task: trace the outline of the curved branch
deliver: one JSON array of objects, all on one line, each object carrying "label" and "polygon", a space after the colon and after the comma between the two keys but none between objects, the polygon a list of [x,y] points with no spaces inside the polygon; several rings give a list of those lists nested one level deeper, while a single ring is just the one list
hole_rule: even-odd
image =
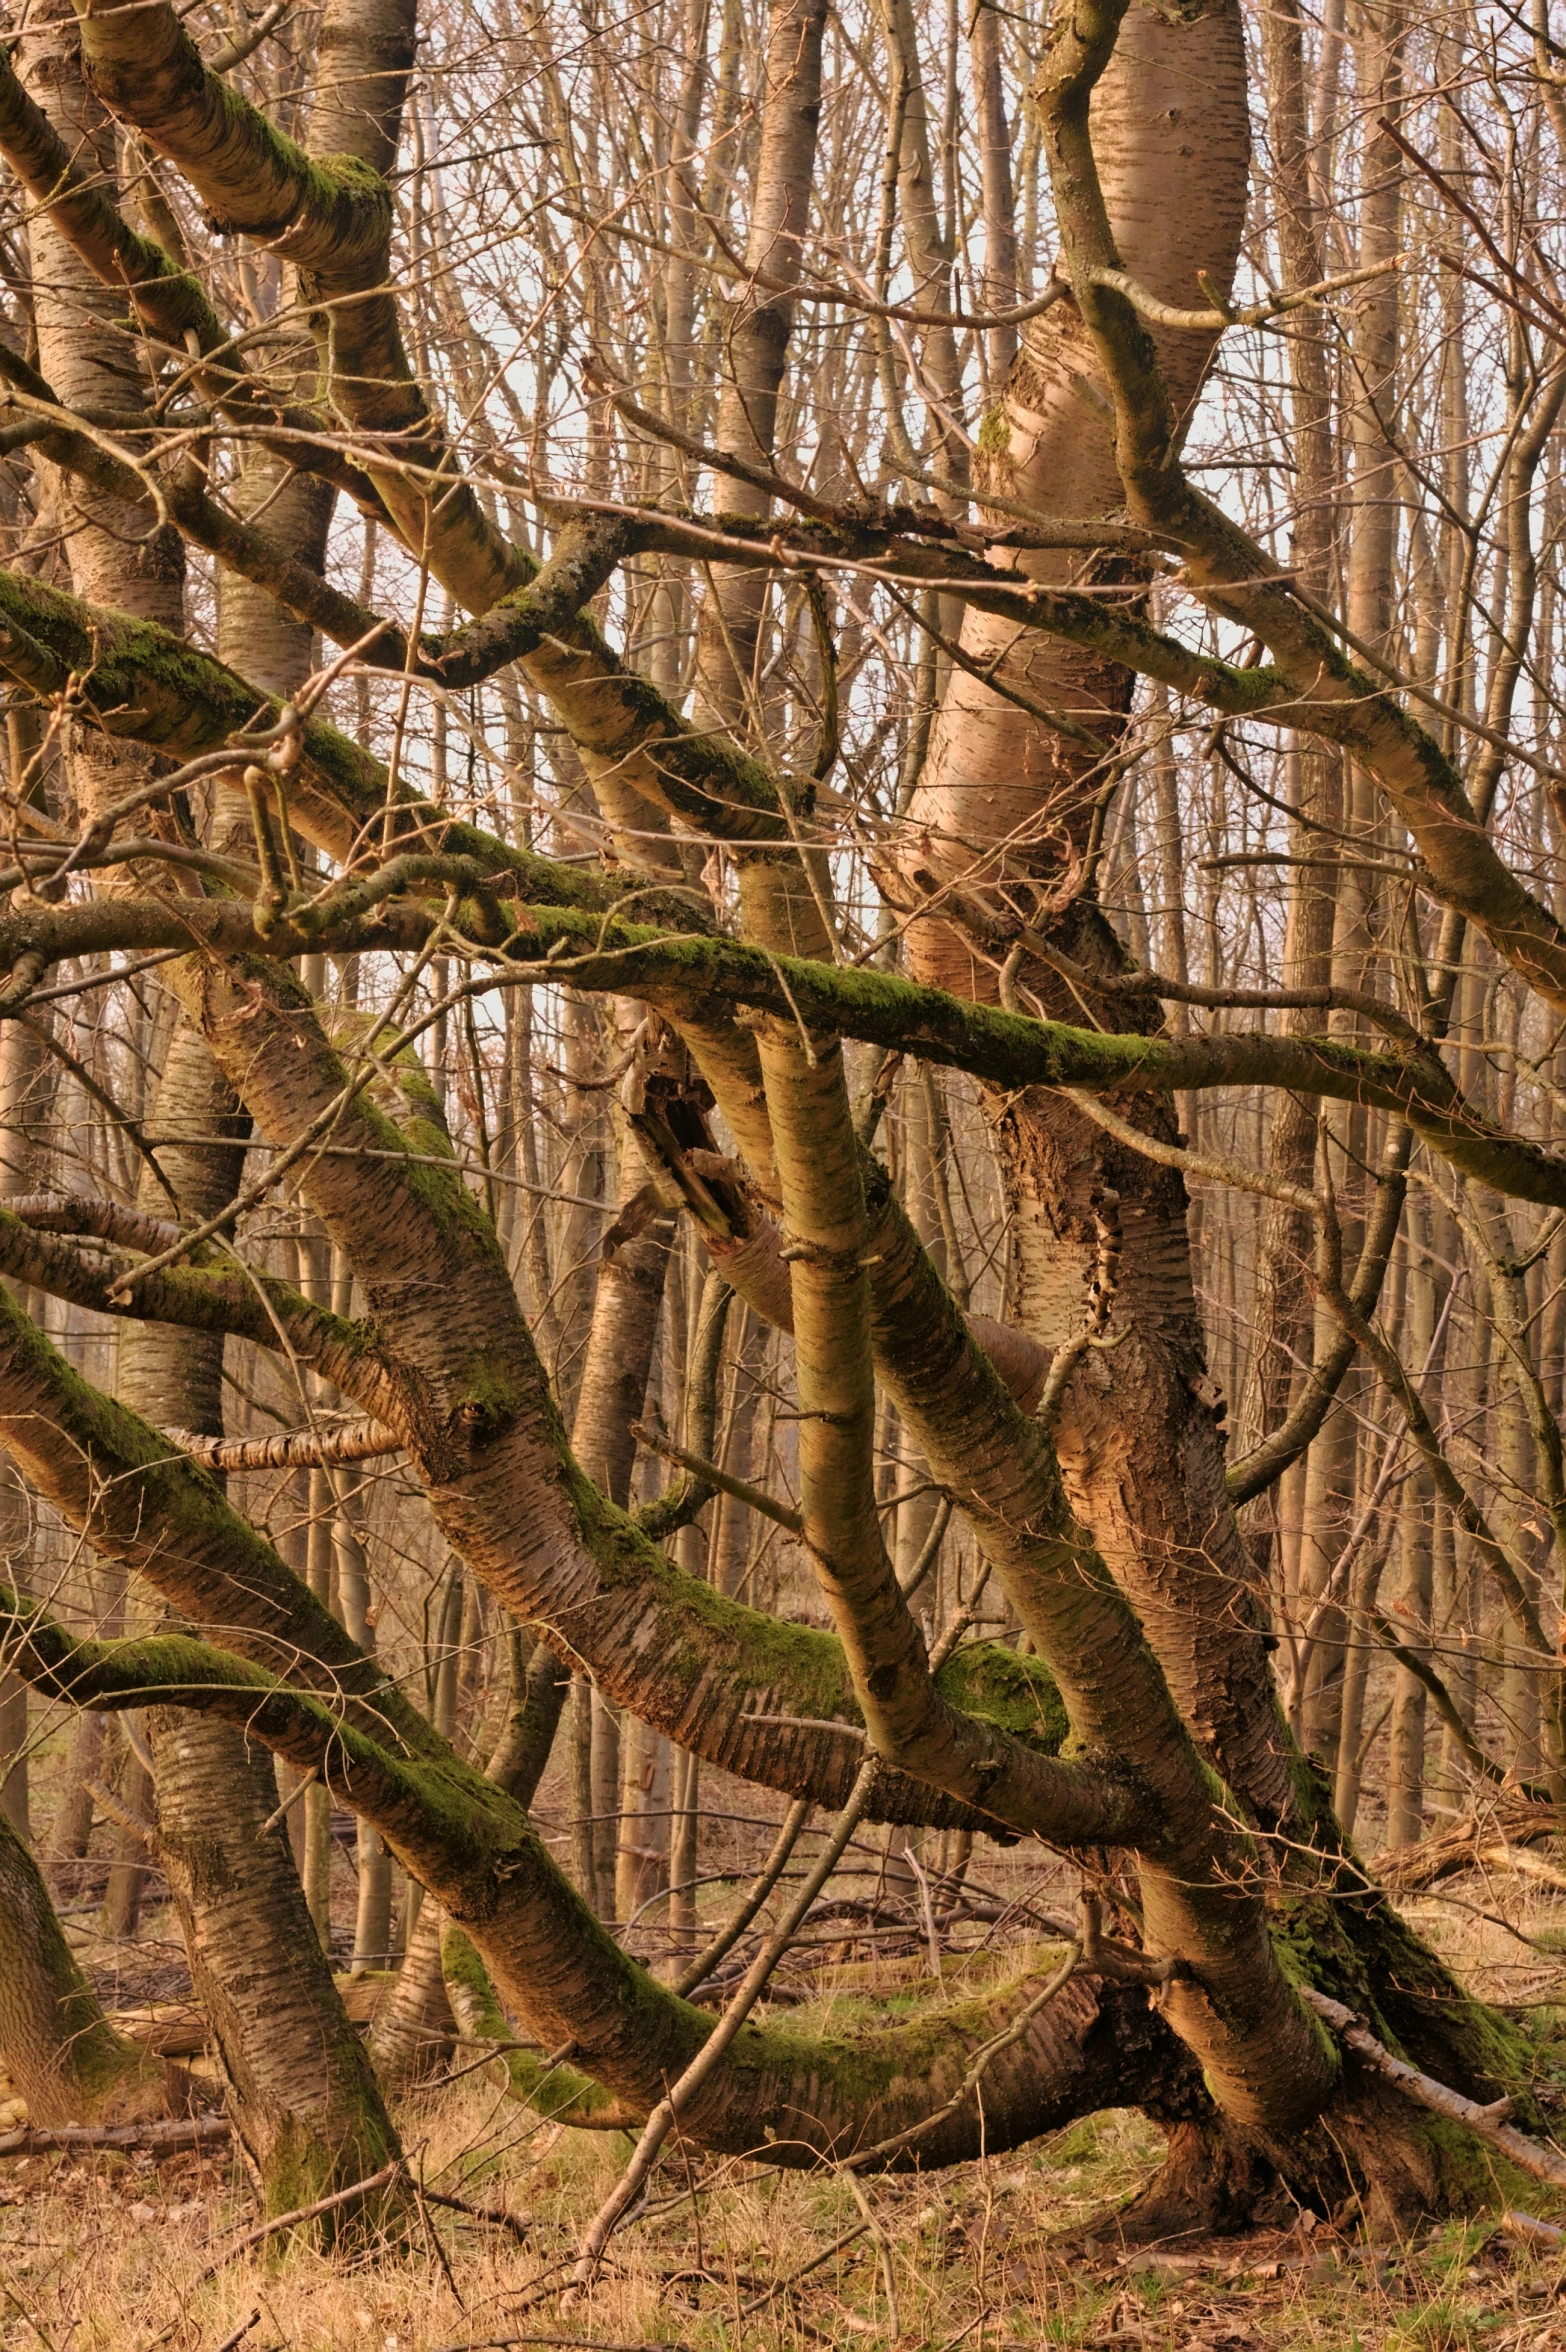
[{"label": "curved branch", "polygon": [[[1273,1485],[1312,1442],[1322,1426],[1359,1343],[1345,1330],[1311,1367],[1298,1398],[1284,1420],[1247,1455],[1229,1466],[1225,1485],[1236,1509]],[[1359,1313],[1368,1317],[1375,1313],[1400,1226],[1407,1188],[1407,1169],[1413,1130],[1404,1124],[1396,1130],[1376,1179],[1377,1192],[1374,1212],[1367,1220],[1360,1258],[1347,1295]]]},{"label": "curved branch", "polygon": [[133,232],[116,207],[92,164],[77,157],[21,85],[8,54],[0,53],[0,148],[34,203],[46,210],[66,240],[106,286],[129,299],[142,328],[185,364],[193,346],[198,356],[192,373],[199,393],[300,464],[336,485],[371,514],[385,513],[378,496],[364,474],[323,440],[319,416],[284,403],[247,373],[230,334],[197,280],[153,240]]},{"label": "curved branch", "polygon": [[1009,1088],[1039,1084],[1116,1097],[1257,1084],[1380,1107],[1406,1120],[1433,1151],[1494,1189],[1547,1206],[1566,1205],[1566,1158],[1492,1125],[1466,1101],[1431,1046],[1378,1052],[1338,1038],[1250,1033],[1185,1038],[1083,1030],[974,1003],[888,974],[772,955],[729,939],[672,939],[641,926],[611,922],[592,926],[566,910],[539,908],[533,914],[538,960],[514,968],[518,981],[550,976],[590,990],[611,988],[642,996],[676,1019],[715,1022],[737,1002],[805,1023],[816,1034],[852,1036],[908,1052]]},{"label": "curved branch", "polygon": [[[609,1694],[723,1767],[763,1784],[837,1803],[854,1767],[853,1743],[823,1724],[861,1724],[840,1649],[830,1634],[777,1621],[725,1598],[675,1567],[583,1480],[569,1459],[509,1283],[497,1313],[502,1353],[520,1350],[532,1384],[530,1408],[522,1410],[511,1484],[478,1519],[464,1505],[467,1490],[483,1494],[497,1465],[482,1426],[471,1441],[431,1427],[427,1410],[409,1415],[408,1366],[367,1346],[365,1335],[267,1277],[172,1267],[144,1284],[136,1312],[198,1328],[230,1330],[274,1350],[285,1333],[298,1352],[411,1446],[428,1480],[433,1445],[439,1468],[431,1496],[448,1534],[523,1623],[536,1627],[567,1663],[589,1666]],[[268,1668],[309,1683],[324,1673],[420,1753],[433,1734],[194,1460],[78,1376],[8,1296],[0,1292],[0,1425],[8,1448],[41,1490],[100,1550],[146,1578],[188,1620],[217,1627]],[[1046,1671],[987,1644],[954,1657],[939,1680],[944,1699],[1030,1751],[1054,1798],[1079,1787],[1050,1762],[1065,1729]],[[105,1268],[0,1211],[0,1269],[106,1312]],[[378,1234],[382,1254],[412,1246],[436,1190],[422,1162],[398,1174],[406,1148],[389,1123],[376,1131],[392,1144],[369,1189],[375,1200],[397,1199]],[[895,1773],[877,1791],[890,1819],[978,1825],[990,1819]],[[1096,1822],[1070,1834],[1113,1835],[1124,1804],[1095,1796]],[[461,1235],[474,1229],[455,1174],[448,1200]],[[452,1271],[449,1296],[474,1287],[471,1269]],[[755,1718],[781,1713],[793,1722],[785,1731]],[[347,1186],[362,1183],[362,1162],[348,1161]],[[366,1267],[373,1302],[378,1264]]]},{"label": "curved branch", "polygon": [[[1260,1033],[1179,1037],[1083,1030],[975,1003],[894,975],[784,956],[687,930],[692,910],[671,894],[665,902],[681,934],[588,912],[636,892],[498,845],[496,864],[464,856],[399,861],[402,885],[441,880],[481,894],[505,858],[520,889],[544,882],[553,901],[514,909],[492,898],[468,910],[476,950],[496,957],[499,982],[569,981],[585,989],[637,994],[679,1021],[726,1037],[736,1004],[797,1019],[819,1034],[849,1036],[908,1052],[1005,1087],[1044,1085],[1120,1098],[1255,1084],[1374,1106],[1404,1119],[1433,1151],[1494,1190],[1545,1206],[1566,1206],[1566,1157],[1488,1122],[1463,1096],[1431,1045],[1379,1052],[1343,1039]],[[380,889],[367,884],[343,889],[340,922],[286,916],[263,938],[249,910],[221,900],[106,901],[16,909],[0,921],[0,954],[13,965],[28,954],[48,961],[97,949],[186,946],[287,957],[320,948],[414,947],[426,941],[435,914],[412,905],[382,906]],[[495,925],[510,929],[504,953],[495,938]]]},{"label": "curved branch", "polygon": [[[77,1640],[32,1604],[0,1590],[0,1623],[28,1680],[75,1704],[118,1709],[160,1698],[230,1720],[304,1770],[323,1772],[333,1790],[370,1822],[480,1952],[509,2008],[547,2049],[569,2044],[576,2064],[638,2114],[647,2114],[710,2038],[712,2018],[660,1984],[613,1940],[561,1873],[520,1807],[444,1745],[411,1763],[307,1694],[283,1686],[239,1660],[179,1635],[117,1645]],[[1107,2104],[1177,2095],[1202,2100],[1194,2065],[1139,1988],[1082,1976],[987,2072],[982,2116],[953,2102],[974,2056],[1011,2022],[1028,1985],[942,2009],[938,2036],[921,2020],[854,2036],[806,2040],[786,2028],[744,2027],[681,2114],[684,2127],[700,2144],[798,2166],[847,2155],[931,2121],[910,2150],[890,2151],[893,2164],[943,2164],[1012,2145]]]},{"label": "curved branch", "polygon": [[[121,1277],[135,1271],[139,1259],[109,1250],[84,1253],[0,1203],[0,1270],[17,1282],[114,1318],[152,1320],[191,1330],[222,1332],[274,1351],[283,1345],[374,1415],[392,1409],[396,1383],[391,1365],[367,1329],[309,1300],[276,1277],[221,1262],[213,1267],[172,1266],[139,1285],[134,1306],[118,1291]],[[95,1231],[122,1220],[178,1238],[178,1229],[119,1210],[118,1204],[90,1202],[80,1219],[71,1203],[67,1230]],[[47,1196],[53,1209],[62,1196]]]}]

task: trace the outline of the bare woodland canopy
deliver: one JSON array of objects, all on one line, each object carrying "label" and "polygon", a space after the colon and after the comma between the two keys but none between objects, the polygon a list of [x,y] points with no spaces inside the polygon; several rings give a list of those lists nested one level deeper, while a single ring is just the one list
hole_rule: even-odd
[{"label": "bare woodland canopy", "polygon": [[[1566,1550],[1566,914],[1562,606],[1566,53],[1544,3],[1410,10],[1399,0],[1082,0],[1058,10],[899,0],[659,0],[619,14],[519,0],[40,3],[13,9],[0,69],[0,654],[7,728],[0,956],[0,1363],[8,1828],[0,1831],[0,2056],[37,2119],[146,2113],[155,2089],[78,1972],[45,1884],[88,1838],[108,1722],[125,1713],[109,1900],[130,1932],[147,1813],[250,2158],[273,2209],[384,2173],[398,2147],[381,2088],[437,2012],[509,2044],[513,2086],[562,2115],[785,2162],[948,2163],[1106,2105],[1145,2107],[1170,2137],[1151,2220],[1243,2218],[1273,2189],[1408,2212],[1483,2194],[1470,2100],[1530,2106],[1535,2053],[1401,1922],[1370,1861],[1495,1798],[1529,1837],[1566,1801],[1560,1581]],[[784,1939],[860,1824],[888,1824],[931,1900],[956,1895],[977,1837],[1039,1841],[1094,1888],[1059,1981],[822,2041],[762,2008],[767,1942],[721,2016],[687,1998],[717,1965],[701,1779],[777,1799]],[[358,1816],[356,1961],[402,1972],[367,2054],[325,1958],[334,1802]],[[73,1716],[66,1790],[29,1842],[28,1746]],[[1459,2096],[1439,2115],[1387,2082],[1380,2044]],[[665,1889],[673,1972],[628,1931]],[[558,1834],[530,1809],[553,1748]]]}]

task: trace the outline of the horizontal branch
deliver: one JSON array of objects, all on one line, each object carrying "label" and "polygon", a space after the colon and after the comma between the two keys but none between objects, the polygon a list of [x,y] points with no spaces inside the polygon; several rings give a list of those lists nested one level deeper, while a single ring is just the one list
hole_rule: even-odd
[{"label": "horizontal branch", "polygon": [[339,1317],[269,1273],[236,1267],[232,1259],[211,1264],[170,1266],[141,1284],[134,1306],[120,1293],[119,1283],[140,1261],[117,1250],[83,1251],[60,1235],[126,1225],[139,1249],[167,1247],[180,1230],[107,1202],[69,1202],[69,1223],[60,1212],[61,1196],[45,1196],[59,1223],[52,1230],[14,1212],[28,1202],[0,1202],[0,1271],[16,1281],[110,1318],[153,1320],[180,1328],[244,1338],[272,1352],[285,1347],[370,1412],[390,1410],[397,1394],[390,1364],[363,1325]]},{"label": "horizontal branch", "polygon": [[[468,683],[516,659],[556,710],[591,769],[623,793],[740,846],[778,847],[792,838],[781,785],[766,767],[709,732],[692,729],[667,697],[628,668],[575,603],[624,555],[639,550],[782,569],[845,570],[895,588],[932,588],[1074,643],[1223,713],[1300,728],[1346,747],[1376,773],[1417,837],[1426,864],[1417,877],[1444,903],[1466,913],[1537,988],[1566,996],[1566,935],[1502,862],[1436,746],[1383,688],[1350,667],[1319,623],[1290,606],[1316,657],[1304,689],[1286,665],[1243,668],[1197,652],[1149,623],[1121,596],[1052,589],[998,570],[980,554],[908,540],[895,546],[850,515],[830,525],[758,526],[726,518],[716,526],[630,508],[579,514],[576,525],[597,552],[586,564],[569,528],[551,560],[552,584],[520,579],[487,600],[493,608],[436,657],[447,683]],[[144,626],[129,636],[115,616],[91,615],[67,596],[0,575],[0,666],[41,695],[59,694],[74,671],[86,674],[88,697],[109,730],[175,753],[207,748],[277,706],[186,646]],[[385,776],[363,752],[317,721],[308,736],[290,806],[303,831],[338,856],[384,806]],[[473,828],[453,829],[429,812],[445,847],[463,846],[497,868],[514,864],[502,846]],[[1235,570],[1261,559],[1236,533]],[[1288,585],[1270,577],[1262,585],[1283,596]]]},{"label": "horizontal branch", "polygon": [[[486,895],[467,915],[475,950],[496,955],[501,978],[639,995],[670,1014],[728,1031],[737,1005],[915,1055],[1004,1087],[1040,1085],[1125,1097],[1258,1085],[1377,1107],[1406,1120],[1433,1152],[1496,1191],[1546,1207],[1566,1206],[1566,1159],[1536,1142],[1493,1125],[1466,1101],[1432,1045],[1377,1052],[1345,1039],[1256,1032],[1180,1037],[1081,1030],[971,1002],[890,974],[780,956],[725,938],[677,935],[567,905],[510,906],[489,896],[499,883],[479,860],[410,860],[399,879],[445,881]],[[111,948],[209,947],[227,954],[287,957],[323,948],[338,952],[416,947],[428,938],[434,912],[382,905],[374,878],[341,888],[334,921],[284,916],[263,936],[248,908],[218,900],[97,901],[61,907],[22,906],[0,921],[0,959],[13,966],[29,954],[46,960]],[[539,877],[566,900],[575,870],[519,855],[515,889]],[[667,900],[681,927],[690,919],[682,900]]]},{"label": "horizontal branch", "polygon": [[[1373,1052],[1348,1040],[1262,1033],[1175,1037],[1089,1031],[984,1006],[888,974],[770,955],[728,939],[674,939],[613,921],[591,926],[562,910],[529,910],[550,980],[638,995],[672,1014],[716,1020],[738,1002],[826,1035],[838,1034],[908,1052],[1008,1088],[1037,1085],[1116,1096],[1154,1095],[1257,1084],[1379,1107],[1404,1119],[1436,1153],[1495,1190],[1547,1206],[1566,1205],[1566,1158],[1490,1124],[1466,1102],[1433,1049]],[[544,978],[543,958],[519,969],[518,978]]]},{"label": "horizontal branch", "polygon": [[111,2126],[68,2125],[49,2127],[29,2125],[0,2135],[0,2158],[70,2151],[116,2151],[144,2153],[160,2157],[225,2145],[233,2134],[228,2116],[214,2114]]},{"label": "horizontal branch", "polygon": [[[1032,519],[979,528],[948,515],[933,504],[916,508],[897,503],[877,509],[866,502],[857,508],[825,497],[741,456],[706,445],[635,402],[619,387],[610,387],[613,404],[624,420],[643,434],[690,457],[700,467],[744,482],[780,500],[832,530],[831,552],[846,555],[856,552],[847,535],[863,532],[858,551],[877,543],[883,555],[887,545],[903,538],[936,540],[972,553],[994,548],[1150,551],[1163,544],[1156,536],[1105,517],[1060,518],[1040,513]],[[776,526],[719,514],[708,525],[736,539],[753,534],[758,543],[776,538]],[[612,508],[614,512],[647,517],[647,527],[674,511],[664,503],[655,508]],[[992,506],[993,493],[986,491],[986,512],[1022,513],[1003,500]]]},{"label": "horizontal branch", "polygon": [[1089,273],[1092,284],[1119,292],[1144,319],[1170,330],[1213,333],[1229,326],[1257,327],[1304,307],[1312,306],[1339,292],[1348,291],[1406,268],[1412,256],[1401,252],[1384,261],[1287,293],[1273,294],[1265,302],[1240,306],[1226,302],[1202,311],[1164,303],[1125,271],[1100,266]]},{"label": "horizontal branch", "polygon": [[0,1211],[37,1231],[90,1236],[148,1253],[162,1250],[179,1238],[180,1227],[101,1196],[58,1193],[0,1196]]},{"label": "horizontal branch", "polygon": [[228,1472],[325,1467],[382,1458],[402,1451],[404,1440],[395,1432],[371,1421],[345,1427],[283,1432],[259,1439],[232,1440],[173,1429],[164,1431],[171,1444],[209,1469]]},{"label": "horizontal branch", "polygon": [[[563,1875],[519,1805],[440,1742],[419,1762],[404,1761],[304,1692],[285,1687],[238,1659],[178,1634],[130,1644],[78,1640],[36,1605],[0,1591],[0,1625],[18,1669],[37,1686],[92,1707],[124,1708],[157,1697],[240,1723],[248,1734],[305,1769],[319,1768],[334,1792],[377,1827],[399,1858],[478,1948],[509,2010],[546,2050],[570,2042],[575,2064],[645,2115],[709,2040],[713,2022],[625,1953]],[[825,2154],[847,2154],[946,2107],[974,2052],[991,2040],[1016,2007],[1014,1988],[942,2010],[942,2036],[933,2060],[924,2020],[812,2041],[793,2029],[746,2026],[704,2084],[685,2120],[704,2145],[747,2152],[766,2147],[780,2164],[809,2165]],[[1065,2014],[1040,2018],[988,2077],[984,2116],[949,2117],[919,2141],[922,2160],[935,2164],[1006,2146],[1117,2100],[1173,2091],[1200,2098],[1194,2064],[1136,1989],[1088,1980]]]}]

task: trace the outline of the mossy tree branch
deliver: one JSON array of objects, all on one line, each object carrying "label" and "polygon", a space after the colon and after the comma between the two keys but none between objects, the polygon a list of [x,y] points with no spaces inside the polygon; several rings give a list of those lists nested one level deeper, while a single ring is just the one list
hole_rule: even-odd
[{"label": "mossy tree branch", "polygon": [[[313,1697],[206,1643],[168,1634],[143,1642],[95,1643],[70,1635],[35,1604],[0,1590],[0,1625],[33,1686],[78,1705],[115,1709],[163,1701],[227,1719],[305,1771],[321,1770],[336,1794],[367,1817],[478,1950],[509,2009],[547,2049],[570,2043],[575,2063],[635,2115],[646,2113],[706,2041],[712,2019],[664,1987],[625,1953],[571,1888],[519,1805],[440,1742],[412,1760]],[[813,2164],[823,2154],[845,2154],[942,2108],[961,2079],[968,2058],[1020,2005],[1020,1987],[865,2036],[817,2038],[776,2026],[744,2028],[684,2120],[705,2145],[750,2153],[766,2148],[780,2164]],[[1041,2020],[986,2080],[985,2110],[955,2114],[919,2144],[921,2161],[939,2163],[1033,2136],[1111,2099],[1193,2090],[1192,2063],[1144,2000],[1121,2001],[1119,1988],[1087,1981],[1081,2002]]]},{"label": "mossy tree branch", "polygon": [[[499,983],[567,979],[578,988],[640,995],[681,1025],[730,1030],[736,1004],[791,1020],[798,1012],[812,1030],[902,1049],[997,1085],[1063,1087],[1116,1097],[1153,1096],[1254,1084],[1375,1107],[1405,1120],[1433,1152],[1496,1191],[1543,1206],[1566,1206],[1566,1158],[1495,1124],[1467,1102],[1432,1043],[1393,1052],[1334,1037],[1254,1032],[1181,1037],[1086,1030],[972,1002],[891,974],[766,953],[736,940],[614,920],[610,910],[636,886],[510,851],[511,880],[504,899],[487,859],[460,855],[413,861],[390,879],[411,892],[424,875],[471,894],[457,912],[476,953],[496,956]],[[231,955],[414,949],[427,942],[435,915],[371,883],[342,890],[339,915],[286,914],[263,936],[248,910],[228,900],[103,901],[15,909],[0,921],[0,955],[13,967],[25,955],[54,960],[95,950],[200,946]],[[543,884],[553,901],[511,908],[509,898]],[[694,918],[672,893],[663,901],[676,923]]]},{"label": "mossy tree branch", "polygon": [[[188,1621],[213,1627],[269,1670],[314,1689],[323,1678],[418,1755],[435,1735],[198,1464],[75,1372],[7,1295],[0,1295],[0,1415],[8,1446],[46,1497],[104,1553],[147,1579]],[[815,1628],[780,1625],[680,1571],[557,1455],[549,1457],[573,1517],[575,1576],[568,1602],[538,1572],[507,1575],[501,1596],[568,1661],[591,1666],[621,1703],[638,1706],[712,1760],[762,1783],[836,1802],[857,1761],[860,1717],[837,1641]],[[942,1694],[1047,1777],[1065,1729],[1047,1670],[979,1644],[955,1657],[941,1679]],[[364,1335],[269,1282],[265,1294],[291,1344],[370,1411],[405,1414],[407,1374]],[[273,1349],[281,1336],[245,1276],[171,1267],[139,1304],[194,1329],[225,1328]],[[103,1272],[89,1297],[81,1260],[60,1264],[65,1245],[0,1212],[0,1259],[15,1275],[107,1309]],[[890,1819],[963,1822],[977,1817],[906,1777],[888,1774],[881,1795]],[[650,1623],[659,1629],[648,1663],[635,1647]],[[797,1717],[800,1728],[782,1731],[756,1717]],[[842,1734],[808,1727],[841,1720]]]}]

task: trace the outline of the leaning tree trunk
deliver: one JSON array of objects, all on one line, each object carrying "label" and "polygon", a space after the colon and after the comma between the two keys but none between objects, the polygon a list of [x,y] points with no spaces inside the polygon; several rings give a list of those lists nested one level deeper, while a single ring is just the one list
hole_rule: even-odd
[{"label": "leaning tree trunk", "polygon": [[[330,1973],[281,1824],[262,1829],[276,1813],[276,1785],[269,1757],[236,1728],[179,1709],[159,1707],[147,1717],[156,1788],[158,1845],[185,1939],[194,1985],[221,2052],[236,2130],[268,2212],[287,2212],[379,2172],[400,2150],[368,2057]],[[119,1389],[122,1400],[157,1424],[221,1435],[223,1339],[141,1323],[122,1338]],[[203,1037],[183,1019],[174,1034],[158,1094],[157,1133],[206,1139],[248,1126]],[[159,1154],[188,1219],[196,1223],[223,1205],[236,1191],[246,1145],[238,1137],[231,1145],[173,1143]],[[366,2216],[351,2206],[338,2209],[321,2225],[331,2234],[362,2227]],[[144,1186],[141,1206],[156,1206]]]},{"label": "leaning tree trunk", "polygon": [[35,2124],[121,2122],[161,2112],[165,2104],[165,2069],[113,2029],[70,1947],[39,1872],[25,1845],[0,1812],[0,2068]]},{"label": "leaning tree trunk", "polygon": [[[323,1955],[276,1809],[276,1782],[270,1755],[238,1730],[178,1709],[157,1708],[148,1717],[156,1773],[160,1850],[184,1934],[195,1993],[222,2054],[234,2123],[267,2213],[290,2212],[381,2172],[401,2151],[366,2049],[350,2019]],[[385,2215],[388,2199],[379,2197],[342,2206],[317,2225],[328,2238],[356,2238]]]},{"label": "leaning tree trunk", "polygon": [[[634,1140],[624,1139],[620,1212],[604,1242],[572,1428],[572,1449],[585,1472],[621,1507],[629,1500],[637,1443],[633,1429],[643,1409],[658,1333],[675,1220],[654,1194]],[[437,1904],[424,1902],[391,1996],[376,2019],[372,2042],[379,2070],[386,2080],[407,2085],[436,2071],[449,2051],[458,2024],[446,1994],[443,1970],[444,1921]],[[638,1773],[643,1759],[656,1758],[661,1735],[631,1718],[624,1754],[616,1740],[619,1796],[616,1907],[624,1918],[644,1899],[657,1859],[641,1847],[648,1807]],[[522,1802],[529,1804],[548,1761],[574,1679],[569,1670],[540,1645],[525,1677],[529,1751]],[[663,1116],[679,1125],[681,1096],[689,1081],[682,1051],[666,1038],[637,1048],[634,1081],[639,1102],[651,1087]],[[572,1737],[575,1795],[586,1818],[593,1814],[590,1775],[579,1768],[590,1759],[594,1695],[585,1675],[578,1686],[586,1703],[567,1725]],[[582,1893],[596,1910],[601,1900],[596,1867],[578,1869]],[[592,1824],[576,1839],[578,1864],[590,1858]],[[622,1024],[634,1025],[640,1007],[622,1005]]]},{"label": "leaning tree trunk", "polygon": [[[370,2058],[344,2007],[281,1825],[259,1834],[277,1810],[271,1760],[238,1731],[183,1711],[161,1708],[148,1723],[157,1771],[160,1841],[198,1992],[222,2052],[236,2125],[268,2212],[290,2211],[383,2170],[401,2151]],[[157,1130],[165,1136],[236,1136],[232,1146],[186,1146],[161,1154],[188,1219],[199,1222],[238,1190],[249,1124],[197,1028],[180,1021],[159,1095]],[[122,1343],[121,1394],[150,1419],[203,1434],[221,1434],[223,1341],[141,1325]],[[226,576],[220,581],[219,647],[276,692],[296,687],[311,666],[311,634],[252,584]],[[330,503],[317,482],[279,482],[275,465],[251,468],[242,487],[243,503],[270,506],[271,523],[314,568],[322,563]],[[355,2235],[385,2218],[387,2198],[341,2207],[317,2225],[327,2236]],[[242,829],[238,794],[219,791],[214,830]],[[201,987],[194,971],[181,984]]]}]

